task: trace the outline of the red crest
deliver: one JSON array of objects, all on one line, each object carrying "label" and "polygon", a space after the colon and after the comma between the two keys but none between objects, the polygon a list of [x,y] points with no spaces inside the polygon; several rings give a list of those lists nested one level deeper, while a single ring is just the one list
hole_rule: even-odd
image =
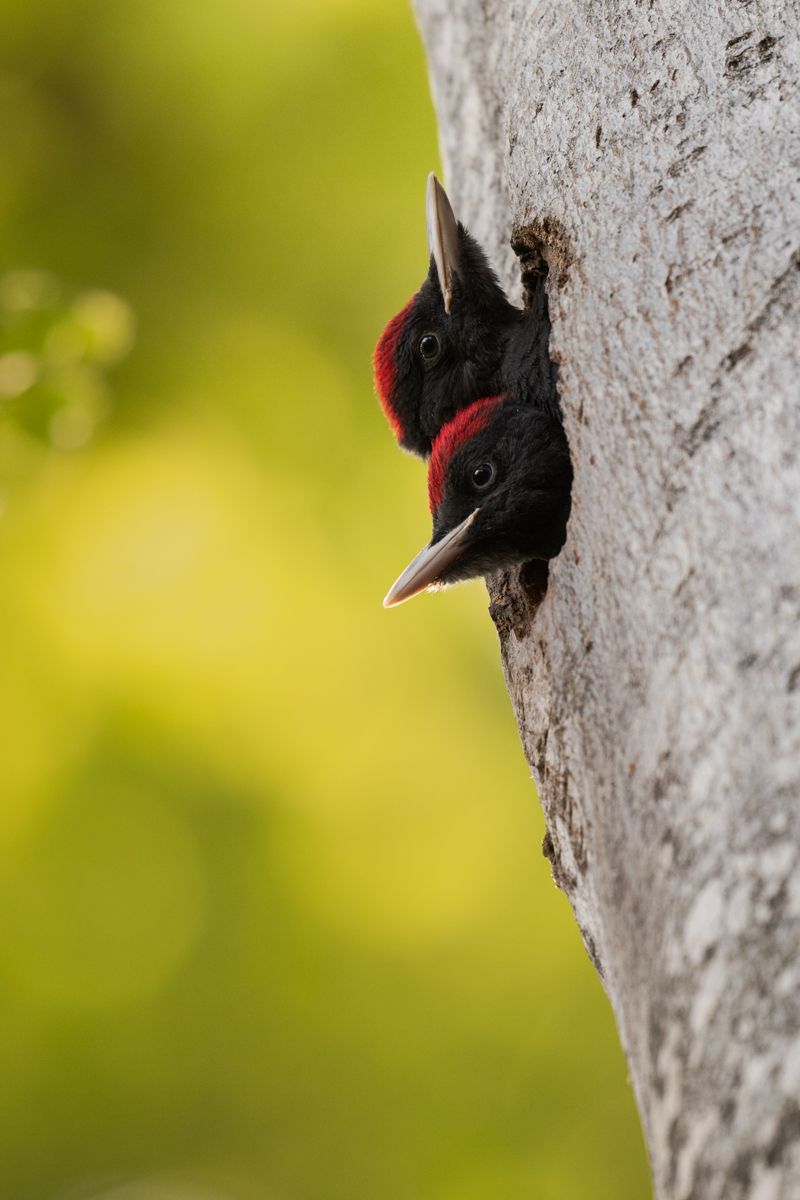
[{"label": "red crest", "polygon": [[373,357],[374,382],[376,393],[398,441],[402,440],[404,433],[404,426],[392,403],[392,398],[397,372],[397,348],[406,319],[416,296],[414,296],[403,309],[389,321],[376,346]]},{"label": "red crest", "polygon": [[435,513],[441,503],[447,467],[454,453],[465,443],[473,438],[485,428],[497,406],[505,400],[506,396],[501,394],[496,396],[481,398],[457,413],[440,431],[433,445],[429,466],[428,477],[429,501],[431,512]]}]

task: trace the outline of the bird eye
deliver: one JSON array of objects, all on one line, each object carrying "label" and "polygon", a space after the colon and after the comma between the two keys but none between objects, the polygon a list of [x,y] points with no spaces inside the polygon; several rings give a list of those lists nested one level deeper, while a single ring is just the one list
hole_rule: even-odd
[{"label": "bird eye", "polygon": [[440,349],[439,340],[434,334],[426,333],[421,338],[419,344],[419,353],[423,359],[430,361],[436,358]]},{"label": "bird eye", "polygon": [[473,469],[471,478],[473,486],[476,490],[482,491],[491,486],[495,479],[496,475],[496,469],[493,463],[489,462],[482,462]]}]

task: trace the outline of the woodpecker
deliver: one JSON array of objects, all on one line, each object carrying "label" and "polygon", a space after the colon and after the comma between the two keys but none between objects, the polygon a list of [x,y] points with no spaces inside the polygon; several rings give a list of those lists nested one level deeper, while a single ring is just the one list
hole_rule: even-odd
[{"label": "woodpecker", "polygon": [[551,559],[563,546],[570,507],[572,472],[566,438],[559,417],[503,394],[479,399],[457,413],[440,431],[434,442],[428,468],[428,488],[433,527],[431,540],[396,580],[383,602],[386,608],[400,604],[418,593],[533,559]]},{"label": "woodpecker", "polygon": [[479,398],[507,391],[558,416],[554,371],[547,352],[547,331],[538,314],[517,308],[509,302],[478,243],[456,219],[445,191],[432,172],[428,180],[426,206],[430,268],[425,281],[403,310],[390,320],[376,347],[373,360],[376,391],[400,446],[426,459],[441,428],[461,410]]}]

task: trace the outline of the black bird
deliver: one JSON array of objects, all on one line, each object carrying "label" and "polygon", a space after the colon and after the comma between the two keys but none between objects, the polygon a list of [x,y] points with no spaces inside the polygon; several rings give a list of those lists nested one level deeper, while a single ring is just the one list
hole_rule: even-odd
[{"label": "black bird", "polygon": [[429,501],[433,519],[432,539],[393,584],[383,603],[385,607],[395,606],[423,591],[533,559],[551,559],[563,546],[570,507],[572,467],[561,419],[504,395],[480,399],[461,411],[442,428],[433,445],[428,474]]},{"label": "black bird", "polygon": [[427,459],[439,431],[457,412],[479,398],[505,392],[558,416],[554,371],[547,352],[547,329],[539,313],[514,307],[508,300],[478,243],[455,217],[445,191],[432,173],[428,180],[426,211],[430,257],[430,271],[418,292],[387,325],[374,352],[375,388],[400,446]]}]

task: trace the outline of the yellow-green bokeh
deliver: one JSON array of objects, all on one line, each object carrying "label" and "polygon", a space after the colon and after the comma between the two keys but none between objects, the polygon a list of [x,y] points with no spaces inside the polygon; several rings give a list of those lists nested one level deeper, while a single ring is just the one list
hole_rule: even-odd
[{"label": "yellow-green bokeh", "polygon": [[0,21],[2,343],[0,347],[0,725],[3,735],[0,829],[1,1194],[15,1200],[251,1200],[627,1200],[649,1191],[635,1112],[608,1007],[539,848],[543,824],[516,734],[480,583],[386,613],[379,605],[388,583],[428,534],[422,464],[398,454],[371,393],[370,349],[386,318],[406,300],[425,270],[423,187],[437,147],[421,47],[404,0],[317,0],[303,4],[154,0],[5,0]]}]

